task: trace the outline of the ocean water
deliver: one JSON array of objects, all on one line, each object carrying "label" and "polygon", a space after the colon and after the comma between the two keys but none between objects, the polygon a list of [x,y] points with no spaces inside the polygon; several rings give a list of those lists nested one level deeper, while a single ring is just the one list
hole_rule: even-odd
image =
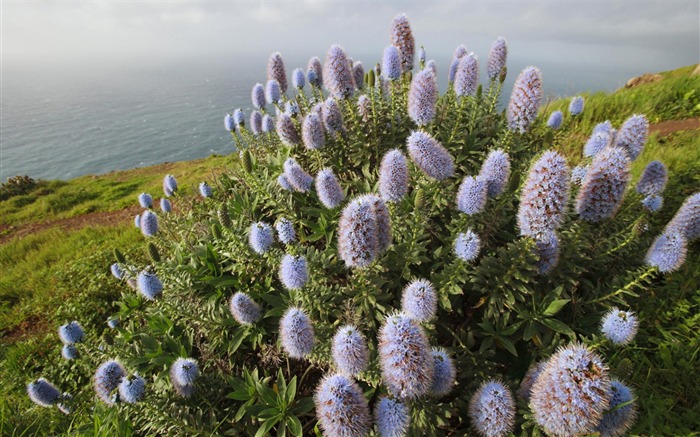
[{"label": "ocean water", "polygon": [[[2,66],[2,122],[0,128],[0,179],[25,174],[35,178],[50,179],[68,179],[87,174],[98,174],[159,163],[203,158],[213,153],[226,154],[234,151],[230,134],[223,129],[223,116],[240,106],[250,113],[250,91],[255,82],[265,82],[265,56],[256,60],[235,62],[201,61],[184,62],[178,65],[117,67],[100,65],[89,68],[70,68]],[[545,92],[551,96],[573,95],[580,90],[612,90],[622,85],[627,78],[640,73],[616,69],[602,69],[597,65],[579,66],[574,72],[566,65],[548,64],[538,64],[544,73]],[[509,60],[509,77],[505,85],[502,100],[506,101],[518,71],[529,63]],[[438,58],[438,71],[440,87],[445,90],[449,58]],[[296,66],[306,67],[306,58],[287,60],[287,74]],[[375,64],[372,56],[355,58],[365,61],[365,67]],[[481,78],[485,77],[485,61],[481,61]]]}]

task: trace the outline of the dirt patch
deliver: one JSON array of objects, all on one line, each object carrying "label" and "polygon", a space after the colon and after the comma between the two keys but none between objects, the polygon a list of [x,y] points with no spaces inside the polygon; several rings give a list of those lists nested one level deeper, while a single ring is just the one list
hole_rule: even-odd
[{"label": "dirt patch", "polygon": [[650,133],[657,133],[661,136],[666,136],[672,133],[679,131],[700,129],[700,117],[681,120],[673,120],[661,122],[650,126]]},{"label": "dirt patch", "polygon": [[16,238],[21,238],[27,235],[39,232],[51,228],[57,228],[65,230],[78,230],[88,226],[113,226],[119,224],[133,222],[134,216],[142,211],[141,207],[137,205],[131,207],[115,211],[107,211],[90,213],[74,217],[45,222],[22,225],[0,225],[0,244]]},{"label": "dirt patch", "polygon": [[40,318],[33,314],[9,330],[4,331],[0,331],[0,337],[4,344],[13,344],[29,336],[33,336],[43,332],[47,332],[50,328],[47,320]]},{"label": "dirt patch", "polygon": [[663,79],[663,76],[659,74],[654,74],[649,73],[639,76],[635,77],[631,79],[625,84],[624,88],[631,88],[642,85],[657,82]]}]

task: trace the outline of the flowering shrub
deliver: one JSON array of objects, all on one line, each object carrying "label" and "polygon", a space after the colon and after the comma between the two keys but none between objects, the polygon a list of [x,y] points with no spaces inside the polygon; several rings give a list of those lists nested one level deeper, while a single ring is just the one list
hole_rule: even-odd
[{"label": "flowering shrub", "polygon": [[[614,141],[611,123],[601,125],[573,184],[568,159],[554,150],[552,128],[565,129],[564,115],[538,114],[545,82],[539,69],[529,66],[518,77],[505,113],[496,107],[506,72],[506,41],[499,37],[489,56],[487,82],[478,84],[478,59],[461,45],[445,72],[452,84],[442,96],[436,90],[437,65],[419,51],[420,69],[413,68],[415,43],[407,17],[396,18],[380,67],[365,72],[339,45],[332,45],[323,64],[316,56],[309,61],[306,76],[296,68],[289,88],[281,53],[271,55],[266,87],[255,83],[250,97],[257,112],[248,128],[241,108],[224,119],[237,150],[226,173],[210,183],[202,182],[197,198],[184,198],[172,174],[165,177],[163,188],[178,213],[165,214],[149,209],[135,219],[148,244],[149,265],[118,256],[108,280],[123,283],[123,296],[103,338],[91,332],[61,336],[67,344],[83,340],[69,356],[92,370],[98,401],[129,419],[142,434],[351,435],[462,435],[471,430],[490,437],[537,428],[550,436],[600,432],[615,436],[631,427],[637,411],[629,382],[612,379],[620,357],[609,351],[633,344],[637,326],[649,322],[635,318],[635,298],[643,287],[682,266],[690,243],[699,237],[698,194],[689,198],[665,231],[631,187],[630,161],[640,156],[649,124],[638,114],[627,121]],[[70,382],[38,379],[26,388],[37,404],[50,407],[69,398],[59,390]],[[660,177],[645,172],[641,193],[660,193],[666,181],[665,167]],[[582,113],[582,99],[569,113]]]}]

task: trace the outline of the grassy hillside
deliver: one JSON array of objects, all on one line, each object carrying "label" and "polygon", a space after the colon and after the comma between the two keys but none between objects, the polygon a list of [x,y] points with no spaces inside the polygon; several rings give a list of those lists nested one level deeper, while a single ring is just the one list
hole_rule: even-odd
[{"label": "grassy hillside", "polygon": [[[229,157],[214,156],[203,160],[166,164],[97,176],[87,176],[67,181],[43,181],[32,191],[0,202],[0,229],[5,239],[0,246],[0,337],[0,400],[0,434],[7,435],[14,432],[30,434],[43,430],[90,429],[97,435],[116,433],[111,423],[86,422],[86,417],[67,417],[33,408],[23,391],[24,384],[44,367],[55,366],[62,372],[71,372],[70,366],[61,360],[55,330],[67,320],[80,319],[87,332],[99,337],[106,328],[104,321],[115,309],[113,303],[120,295],[119,288],[107,270],[116,246],[132,259],[146,259],[144,240],[131,223],[132,215],[126,210],[116,226],[103,226],[97,222],[60,229],[49,226],[53,221],[79,217],[84,214],[123,210],[136,204],[136,195],[144,191],[160,197],[162,176],[169,173],[176,175],[186,197],[176,202],[188,202],[197,183],[223,171]],[[654,413],[640,418],[636,430],[649,434],[676,435],[700,428],[700,389],[687,383],[689,375],[700,375],[700,290],[700,248],[697,243],[691,247],[688,261],[680,271],[670,277],[662,295],[642,297],[638,311],[641,319],[654,322],[643,327],[636,345],[630,353],[632,380],[642,382],[637,388],[641,410]],[[553,139],[552,146],[564,152],[573,166],[581,160],[583,144],[595,123],[609,118],[616,126],[634,113],[646,114],[651,123],[700,117],[700,76],[691,76],[691,66],[662,74],[664,80],[611,94],[601,93],[586,96],[585,112],[578,118],[569,118],[567,112],[568,100],[552,101],[541,110],[542,124],[552,110],[561,110],[567,115],[565,124]],[[675,132],[669,135],[652,134],[644,152],[633,166],[634,182],[650,159],[659,159],[667,164],[671,176],[664,206],[656,220],[669,220],[685,196],[700,188],[700,129]],[[30,235],[19,237],[21,228],[41,222],[42,226]],[[118,421],[113,426],[126,426]]]}]

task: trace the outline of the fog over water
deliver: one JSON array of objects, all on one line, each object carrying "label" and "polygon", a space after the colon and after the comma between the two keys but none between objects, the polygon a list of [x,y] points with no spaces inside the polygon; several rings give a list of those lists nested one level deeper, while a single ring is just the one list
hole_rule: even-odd
[{"label": "fog over water", "polygon": [[418,45],[424,45],[429,58],[436,59],[442,91],[446,86],[446,75],[453,49],[462,42],[479,57],[482,79],[490,43],[503,34],[509,42],[508,79],[503,89],[506,99],[517,74],[526,65],[536,65],[543,71],[545,92],[552,97],[619,88],[628,78],[646,72],[663,71],[698,62],[700,55],[700,4],[696,1],[547,2],[543,1],[406,3],[340,2],[111,2],[4,2],[2,22],[2,121],[0,129],[0,179],[24,173],[36,178],[67,178],[170,161],[189,159],[233,151],[230,135],[223,129],[223,116],[238,106],[250,111],[250,88],[257,82],[264,82],[266,61],[271,52],[282,51],[289,77],[294,67],[304,67],[311,56],[323,57],[330,44],[340,43],[355,60],[362,60],[366,68],[379,61],[384,47],[389,43],[389,25],[396,12],[407,12]]}]

